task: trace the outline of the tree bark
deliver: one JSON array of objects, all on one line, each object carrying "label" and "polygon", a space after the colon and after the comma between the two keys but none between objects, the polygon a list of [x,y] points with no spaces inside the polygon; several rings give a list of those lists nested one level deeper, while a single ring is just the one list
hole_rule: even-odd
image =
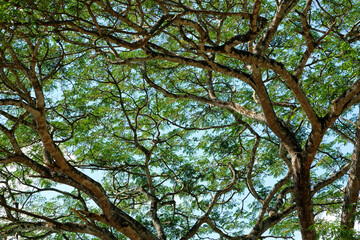
[{"label": "tree bark", "polygon": [[354,228],[355,218],[354,214],[356,210],[360,188],[360,128],[359,130],[360,122],[360,111],[359,114],[355,136],[354,151],[353,149],[352,161],[350,167],[348,181],[347,185],[345,189],[345,194],[342,208],[341,221],[341,225],[346,227],[344,228],[348,230]]},{"label": "tree bark", "polygon": [[311,192],[310,177],[310,164],[308,164],[305,158],[299,153],[294,156],[292,161],[293,169],[294,191],[295,198],[299,220],[301,234],[303,240],[314,240],[316,236],[316,232],[314,226],[314,220],[312,198]]}]

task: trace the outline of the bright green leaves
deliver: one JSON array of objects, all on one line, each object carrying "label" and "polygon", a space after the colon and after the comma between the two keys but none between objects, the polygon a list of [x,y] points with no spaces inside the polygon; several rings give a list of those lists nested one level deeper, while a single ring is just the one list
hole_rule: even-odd
[{"label": "bright green leaves", "polygon": [[[22,157],[30,157],[21,166],[11,164],[2,168],[0,172],[2,179],[11,186],[1,190],[4,196],[15,199],[31,210],[35,203],[34,213],[50,216],[60,222],[86,223],[78,213],[85,210],[94,214],[108,214],[95,206],[90,197],[93,193],[87,187],[84,192],[72,188],[84,183],[66,170],[44,164],[42,147],[46,130],[67,161],[79,170],[92,169],[84,173],[99,180],[109,200],[118,208],[155,233],[156,229],[150,215],[155,211],[168,239],[180,239],[199,221],[205,219],[193,239],[211,237],[218,231],[240,238],[239,234],[246,234],[259,222],[255,229],[274,225],[270,232],[278,237],[291,237],[297,229],[295,212],[285,212],[280,223],[262,224],[272,221],[268,207],[276,209],[280,215],[288,207],[295,209],[292,179],[286,179],[278,189],[270,189],[289,172],[290,158],[299,153],[298,147],[313,145],[308,110],[301,109],[307,101],[321,119],[327,115],[333,101],[346,91],[359,77],[359,49],[356,38],[358,31],[357,6],[337,1],[314,1],[309,12],[304,12],[305,0],[300,1],[288,15],[281,15],[281,5],[289,1],[262,1],[257,22],[250,26],[254,1],[66,1],[39,1],[24,3],[12,1],[0,3],[0,50],[1,64],[0,101],[9,106],[1,106],[0,158],[12,157],[16,149]],[[312,188],[338,171],[350,160],[343,148],[353,138],[355,113],[350,107],[346,120],[340,119],[318,147],[309,154],[316,155],[311,168]],[[343,183],[340,179],[317,193],[313,199],[315,212],[335,213],[339,208]],[[39,118],[46,117],[46,129],[40,139],[38,126],[34,120],[35,115]],[[111,230],[118,239],[126,238],[110,226],[95,219],[96,226]],[[43,195],[50,190],[57,193],[55,198],[46,202]],[[72,185],[71,191],[60,190],[63,185],[56,185],[52,180]],[[246,40],[251,30],[259,33],[250,40]],[[41,109],[42,99],[42,93],[45,98],[45,109]],[[20,191],[24,185],[30,191],[24,193]],[[36,113],[41,110],[47,114],[40,117]],[[66,233],[69,239],[77,236]],[[34,219],[22,216],[21,220]],[[29,165],[38,171],[29,170]],[[322,141],[319,136],[315,142]]]},{"label": "bright green leaves", "polygon": [[321,236],[321,239],[337,239],[335,238],[344,239],[357,239],[360,237],[359,233],[355,231],[352,229],[348,230],[343,226],[339,226],[339,224],[331,220],[327,220],[325,215],[323,220],[316,226],[319,230],[319,236]]}]

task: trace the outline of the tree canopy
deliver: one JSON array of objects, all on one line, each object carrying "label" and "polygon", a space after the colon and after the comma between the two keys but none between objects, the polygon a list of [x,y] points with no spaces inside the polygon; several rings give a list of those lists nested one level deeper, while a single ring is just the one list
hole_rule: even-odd
[{"label": "tree canopy", "polygon": [[[360,44],[360,2],[352,0],[56,0],[0,0],[0,237],[22,239],[137,239],[141,240],[190,239],[261,239],[272,238],[295,239],[295,231],[300,232],[303,240],[324,239],[354,239],[360,236],[355,230],[360,183]],[[329,221],[325,214],[335,217],[336,221]]]}]

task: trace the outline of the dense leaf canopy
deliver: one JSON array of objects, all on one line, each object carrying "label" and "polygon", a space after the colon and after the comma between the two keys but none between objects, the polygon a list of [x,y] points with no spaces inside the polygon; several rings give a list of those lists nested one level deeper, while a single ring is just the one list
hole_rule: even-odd
[{"label": "dense leaf canopy", "polygon": [[0,237],[22,239],[255,239],[272,238],[294,239],[297,231],[304,239],[354,239],[360,236],[353,228],[356,221],[360,182],[360,120],[359,116],[360,86],[360,2],[352,0],[108,0],[0,0]]}]

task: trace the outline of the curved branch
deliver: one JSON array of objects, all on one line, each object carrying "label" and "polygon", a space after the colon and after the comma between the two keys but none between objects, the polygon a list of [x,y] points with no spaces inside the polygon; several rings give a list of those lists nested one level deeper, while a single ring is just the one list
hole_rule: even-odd
[{"label": "curved branch", "polygon": [[218,99],[209,99],[204,97],[200,97],[192,94],[175,94],[170,92],[151,81],[147,74],[146,69],[146,65],[143,65],[142,71],[143,77],[149,85],[165,95],[166,97],[170,97],[176,99],[189,99],[215,106],[216,106],[227,109],[231,111],[234,111],[249,118],[262,122],[264,121],[262,114],[257,113],[247,109],[236,103],[232,102],[223,101]]},{"label": "curved branch", "polygon": [[335,121],[345,110],[349,108],[353,105],[360,101],[360,78],[356,81],[350,86],[348,90],[347,90],[333,101],[332,100],[331,107],[328,113],[324,118],[324,122],[326,127],[330,127]]},{"label": "curved branch", "polygon": [[246,180],[247,185],[249,189],[249,190],[256,200],[257,199],[261,204],[262,202],[262,205],[264,200],[259,196],[252,183],[252,172],[256,157],[256,152],[260,142],[260,137],[257,135],[255,135],[255,142],[252,149],[251,154],[250,161],[248,167],[247,175]]},{"label": "curved branch", "polygon": [[[296,98],[299,102],[309,119],[314,129],[321,129],[321,123],[320,119],[315,112],[304,92],[298,84],[298,79],[294,76],[287,70],[283,64],[271,59],[264,57],[245,51],[240,50],[233,48],[228,50],[223,47],[212,47],[206,46],[205,50],[211,53],[217,53],[224,54],[236,59],[243,61],[247,63],[252,64],[272,70],[281,76],[285,81],[294,94]],[[260,86],[254,86],[254,89],[256,89]]]},{"label": "curved branch", "polygon": [[224,194],[230,191],[234,186],[237,181],[236,174],[236,172],[234,168],[230,162],[228,165],[233,175],[231,183],[230,183],[224,188],[220,190],[216,191],[215,196],[213,197],[211,202],[205,214],[199,218],[193,226],[180,240],[185,240],[189,239],[195,235],[202,224],[206,222],[212,210],[216,204],[219,197]]}]

